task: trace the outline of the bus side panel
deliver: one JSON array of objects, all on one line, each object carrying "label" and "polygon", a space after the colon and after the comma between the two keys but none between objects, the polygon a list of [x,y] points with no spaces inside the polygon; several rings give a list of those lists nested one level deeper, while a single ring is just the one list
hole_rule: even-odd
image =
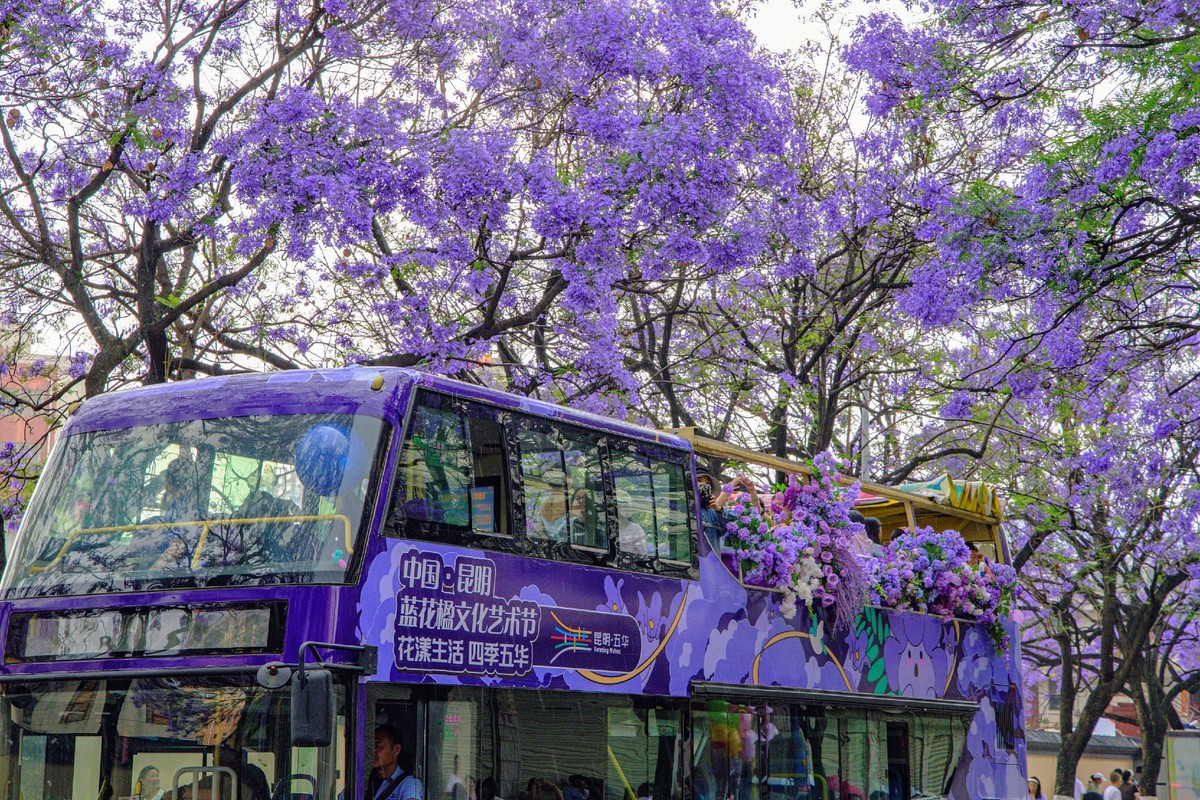
[{"label": "bus side panel", "polygon": [[866,608],[849,631],[832,631],[825,614],[797,613],[791,621],[782,616],[778,594],[742,586],[713,552],[704,557],[698,582],[423,543],[392,540],[366,566],[358,626],[367,643],[379,647],[379,667],[374,680],[500,686],[687,697],[694,682],[783,687],[871,697],[966,701],[978,704],[950,790],[954,798],[1017,797],[1025,782],[1024,736],[1017,651],[1010,646],[1002,653],[984,626],[923,615]]}]

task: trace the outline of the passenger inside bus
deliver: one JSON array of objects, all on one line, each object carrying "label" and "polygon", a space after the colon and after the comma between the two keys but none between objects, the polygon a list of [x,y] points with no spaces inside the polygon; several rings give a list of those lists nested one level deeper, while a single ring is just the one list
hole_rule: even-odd
[{"label": "passenger inside bus", "polygon": [[479,800],[503,800],[503,798],[497,796],[497,784],[496,780],[493,776],[489,775],[483,778],[479,784]]},{"label": "passenger inside bus", "polygon": [[144,800],[162,800],[166,790],[161,788],[160,772],[156,766],[148,765],[140,771],[134,793]]},{"label": "passenger inside bus", "polygon": [[[160,513],[142,521],[143,525],[157,524],[162,525],[162,529],[150,529],[141,537],[148,542],[166,542],[153,561],[150,569],[161,570],[184,568],[190,565],[191,555],[200,534],[199,526],[172,526],[167,523],[190,522],[200,519],[198,487],[198,470],[194,460],[189,454],[180,454],[168,464],[161,474],[163,484],[160,503]],[[163,529],[170,535],[163,537]]]},{"label": "passenger inside bus", "polygon": [[204,546],[202,561],[207,565],[214,564],[248,566],[266,563],[283,563],[312,558],[315,546],[298,540],[305,534],[288,520],[298,514],[298,508],[291,501],[276,497],[268,491],[260,489],[251,492],[229,518],[230,522],[213,526]]},{"label": "passenger inside bus", "polygon": [[617,505],[619,529],[618,534],[619,548],[621,552],[642,556],[651,555],[645,529],[630,517],[633,510],[633,498],[627,491],[617,491]]},{"label": "passenger inside bus", "polygon": [[549,484],[543,494],[537,513],[531,521],[530,532],[532,537],[548,539],[554,542],[576,541],[581,529],[579,518],[570,513],[564,474],[559,470],[545,472],[542,477]]}]

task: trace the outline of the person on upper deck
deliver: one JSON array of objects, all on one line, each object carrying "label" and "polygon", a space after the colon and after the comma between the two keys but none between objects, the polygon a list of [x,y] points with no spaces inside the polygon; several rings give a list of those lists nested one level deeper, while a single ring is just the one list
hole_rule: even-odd
[{"label": "person on upper deck", "polygon": [[545,473],[542,477],[550,483],[542,497],[537,512],[530,521],[530,535],[536,538],[548,539],[554,542],[575,542],[580,521],[569,513],[566,477],[560,470]]},{"label": "person on upper deck", "polygon": [[729,485],[732,491],[741,490],[749,494],[754,504],[762,511],[766,510],[767,504],[755,485],[751,479],[745,475],[739,474],[732,479]]},{"label": "person on upper deck", "polygon": [[852,551],[857,555],[864,558],[873,555],[873,543],[866,531],[866,518],[858,510],[850,510],[848,515],[851,523],[856,523],[862,527],[849,537],[848,543]]},{"label": "person on upper deck", "polygon": [[697,472],[697,483],[701,508],[701,521],[704,534],[707,539],[712,550],[719,551],[721,540],[724,534],[722,512],[725,503],[728,499],[728,495],[719,489],[716,480],[708,470],[702,467]]},{"label": "person on upper deck", "polygon": [[158,551],[150,569],[157,570],[186,568],[190,566],[194,548],[200,534],[200,527],[196,525],[183,525],[173,526],[167,523],[185,523],[198,521],[200,517],[198,470],[197,465],[190,455],[182,453],[167,464],[161,475],[163,483],[160,504],[161,513],[142,521],[142,525],[160,525],[160,528],[143,531],[144,536],[154,541],[165,539],[165,543]]},{"label": "person on upper deck", "polygon": [[652,555],[650,546],[645,529],[630,517],[631,508],[633,503],[632,495],[627,491],[618,489],[617,496],[618,528],[618,545],[621,552],[635,555],[644,556]]}]

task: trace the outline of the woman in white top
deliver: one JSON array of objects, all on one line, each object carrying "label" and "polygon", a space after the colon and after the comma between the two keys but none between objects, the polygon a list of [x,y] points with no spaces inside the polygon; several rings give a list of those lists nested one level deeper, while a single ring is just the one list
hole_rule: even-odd
[{"label": "woman in white top", "polygon": [[161,800],[165,792],[161,787],[159,770],[154,766],[148,765],[139,772],[138,781],[138,789],[136,793],[145,800]]}]

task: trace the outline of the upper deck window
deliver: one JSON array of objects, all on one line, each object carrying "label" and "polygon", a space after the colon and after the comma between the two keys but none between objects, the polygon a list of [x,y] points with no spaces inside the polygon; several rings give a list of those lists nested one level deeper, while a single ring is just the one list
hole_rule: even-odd
[{"label": "upper deck window", "polygon": [[615,563],[623,568],[684,574],[693,567],[693,528],[686,454],[554,420],[500,409],[424,390],[417,395],[399,462],[391,524],[406,536],[521,552],[540,557],[601,565]]},{"label": "upper deck window", "polygon": [[526,530],[530,538],[569,543],[576,546],[608,551],[608,533],[604,502],[603,471],[599,446],[585,435],[546,426],[543,430],[526,426],[518,435],[521,456],[520,466],[524,484]]},{"label": "upper deck window", "polygon": [[265,582],[274,583],[341,582],[354,551],[357,532],[373,495],[369,478],[377,457],[383,425],[377,418],[339,414],[295,414],[193,420],[68,435],[63,441],[22,526],[5,584],[6,595],[132,591],[158,586],[201,586]]},{"label": "upper deck window", "polygon": [[619,518],[618,546],[622,553],[635,556],[647,556],[687,563],[691,559],[688,495],[685,486],[685,472],[682,465],[651,458],[633,452],[620,452],[613,455],[612,460]]},{"label": "upper deck window", "polygon": [[506,460],[502,426],[489,409],[458,403],[451,397],[422,393],[414,410],[400,460],[395,502],[396,515],[405,520],[472,531],[486,535],[509,536]]}]

